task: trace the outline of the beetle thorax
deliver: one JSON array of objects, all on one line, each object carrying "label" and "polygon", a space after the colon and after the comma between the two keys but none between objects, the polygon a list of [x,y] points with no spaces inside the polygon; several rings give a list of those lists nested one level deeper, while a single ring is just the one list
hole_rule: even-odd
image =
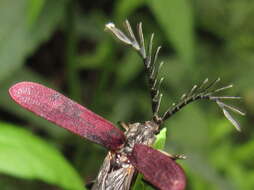
[{"label": "beetle thorax", "polygon": [[143,144],[149,146],[151,146],[154,142],[156,140],[156,136],[155,135],[158,131],[159,126],[153,122],[151,121],[147,121],[143,123],[137,123],[129,124],[125,125],[126,130],[127,129],[125,133],[126,137],[126,142],[123,147],[119,150],[115,152],[115,162],[118,166],[115,167],[121,167],[126,168],[124,167],[129,167],[130,164],[127,155],[131,153],[133,149],[135,144]]},{"label": "beetle thorax", "polygon": [[127,140],[123,149],[123,152],[127,153],[127,154],[131,152],[135,144],[144,144],[148,146],[151,146],[154,142],[156,138],[155,134],[157,133],[159,127],[158,126],[158,125],[153,122],[149,121],[147,121],[143,123],[138,123],[128,124],[128,128],[126,132],[125,133]]}]

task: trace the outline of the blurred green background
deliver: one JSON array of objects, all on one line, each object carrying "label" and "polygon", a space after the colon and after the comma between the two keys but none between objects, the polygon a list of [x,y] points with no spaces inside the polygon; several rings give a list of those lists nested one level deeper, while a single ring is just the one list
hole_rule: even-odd
[{"label": "blurred green background", "polygon": [[162,86],[163,95],[162,110],[164,110],[195,84],[199,83],[208,77],[212,80],[218,77],[222,79],[221,85],[234,84],[234,88],[223,93],[230,95],[243,96],[243,101],[231,102],[247,113],[246,117],[236,116],[242,127],[242,132],[238,133],[224,117],[220,110],[215,104],[204,101],[190,105],[177,114],[165,124],[168,128],[167,141],[165,150],[170,153],[184,153],[189,159],[180,162],[186,172],[188,179],[187,190],[254,190],[254,145],[252,124],[254,117],[254,89],[253,85],[254,73],[254,1],[246,0],[191,0],[117,0],[113,1],[99,0],[90,1],[72,0],[0,0],[0,7],[0,164],[0,190],[41,189],[83,189],[83,183],[89,182],[95,178],[106,152],[104,148],[82,139],[22,109],[8,97],[8,88],[13,84],[20,81],[36,81],[58,90],[114,123],[118,121],[135,122],[151,119],[150,102],[143,65],[136,52],[113,39],[111,35],[104,31],[104,25],[111,20],[121,27],[124,20],[128,18],[133,27],[139,22],[143,22],[143,29],[146,39],[153,31],[155,35],[155,44],[163,47],[160,59],[166,61],[161,76],[166,77]]}]

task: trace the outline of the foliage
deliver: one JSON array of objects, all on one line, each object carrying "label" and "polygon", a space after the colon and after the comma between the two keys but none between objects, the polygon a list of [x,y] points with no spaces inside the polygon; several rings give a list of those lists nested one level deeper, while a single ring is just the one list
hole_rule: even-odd
[{"label": "foliage", "polygon": [[[34,189],[46,189],[42,184],[47,184],[47,189],[55,189],[54,185],[67,190],[69,184],[74,189],[78,189],[81,183],[77,173],[87,182],[95,178],[106,151],[102,148],[79,138],[20,108],[9,99],[8,88],[13,84],[20,81],[36,81],[55,88],[111,121],[115,123],[120,120],[129,122],[144,121],[151,118],[150,101],[142,63],[134,52],[118,43],[107,33],[103,31],[105,23],[115,21],[119,27],[127,17],[133,27],[138,22],[143,21],[143,31],[147,40],[152,31],[155,35],[155,46],[162,45],[162,54],[159,59],[165,62],[161,75],[166,78],[162,85],[163,93],[162,110],[166,109],[170,104],[195,84],[199,84],[206,78],[214,79],[220,76],[225,85],[232,82],[236,87],[227,94],[242,96],[241,106],[249,113],[243,118],[237,117],[242,126],[242,133],[237,133],[216,106],[207,102],[190,105],[167,122],[167,138],[164,150],[170,153],[184,153],[188,159],[179,162],[185,170],[188,178],[188,190],[236,190],[240,189],[249,190],[254,189],[254,168],[252,163],[254,148],[252,123],[254,110],[254,90],[253,86],[254,58],[254,27],[252,19],[254,15],[254,2],[246,0],[215,0],[211,1],[195,0],[163,0],[139,1],[129,0],[107,1],[49,0],[25,0],[13,1],[1,0],[0,5],[0,86],[0,104],[1,120],[12,124],[0,123],[1,141],[0,153],[2,161],[0,183],[1,189],[27,189],[27,182]],[[22,158],[32,159],[36,172],[30,165],[24,165]],[[66,159],[77,169],[76,173],[65,159]],[[32,148],[22,148],[22,144]],[[34,137],[30,132],[42,138]],[[59,149],[63,154],[53,149]],[[58,159],[60,163],[54,164]],[[51,154],[52,160],[48,159]]]},{"label": "foliage", "polygon": [[74,189],[79,190],[84,189],[83,184],[77,173],[75,171],[59,152],[45,142],[19,126],[13,126],[9,124],[4,123],[0,123],[0,148],[1,152],[0,163],[0,172],[6,174],[26,179],[39,179],[46,182],[51,184],[55,184],[65,189]]}]

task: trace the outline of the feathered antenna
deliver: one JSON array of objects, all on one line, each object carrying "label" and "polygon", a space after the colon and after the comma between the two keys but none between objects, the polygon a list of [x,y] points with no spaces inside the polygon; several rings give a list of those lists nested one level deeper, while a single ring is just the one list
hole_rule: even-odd
[{"label": "feathered antenna", "polygon": [[190,103],[195,101],[204,99],[208,100],[215,101],[222,110],[225,116],[235,127],[239,131],[241,130],[239,125],[237,121],[233,119],[228,110],[230,110],[241,115],[246,115],[238,109],[226,104],[221,101],[227,99],[240,99],[240,97],[230,96],[214,96],[214,94],[225,90],[232,87],[232,85],[227,86],[219,88],[214,87],[219,83],[220,79],[219,78],[209,83],[207,78],[199,85],[194,85],[188,93],[182,95],[178,103],[173,103],[171,107],[169,107],[163,115],[159,117],[159,112],[162,95],[160,91],[160,86],[164,78],[159,78],[158,74],[160,70],[163,65],[163,61],[156,65],[159,53],[161,48],[160,46],[156,48],[155,52],[153,52],[153,44],[154,34],[152,34],[149,41],[148,48],[145,47],[145,42],[142,29],[142,23],[138,23],[138,33],[139,41],[137,40],[129,23],[126,19],[125,24],[127,31],[127,35],[119,29],[112,23],[106,24],[106,29],[112,32],[117,39],[121,41],[125,44],[130,46],[134,48],[142,58],[144,64],[148,79],[148,84],[150,92],[152,109],[153,115],[153,121],[161,126],[161,124],[177,112]]},{"label": "feathered antenna", "polygon": [[242,131],[241,130],[240,126],[237,121],[233,119],[233,118],[228,111],[229,110],[230,110],[241,115],[246,115],[237,108],[233,107],[222,102],[222,100],[228,99],[232,100],[237,99],[241,99],[241,97],[233,96],[215,96],[213,95],[217,93],[233,87],[233,85],[223,86],[225,87],[219,88],[215,88],[215,86],[219,83],[220,79],[221,78],[219,78],[214,81],[208,84],[208,79],[206,79],[200,84],[202,85],[194,85],[187,95],[184,94],[178,103],[172,106],[163,114],[162,118],[163,122],[180,110],[185,106],[188,104],[197,100],[203,100],[201,99],[215,101],[222,110],[225,116],[234,126],[238,131]]},{"label": "feathered antenna", "polygon": [[162,97],[162,94],[159,89],[161,84],[163,80],[163,78],[158,79],[158,75],[159,71],[163,65],[162,61],[157,68],[156,64],[159,52],[161,48],[162,47],[158,47],[155,52],[154,56],[152,55],[153,53],[153,42],[154,34],[151,35],[150,40],[148,46],[148,53],[146,50],[144,38],[142,28],[142,23],[138,23],[138,34],[139,40],[138,42],[129,23],[126,19],[125,24],[128,33],[127,35],[119,29],[115,27],[114,23],[110,23],[106,24],[106,29],[112,32],[118,39],[124,43],[133,47],[138,53],[141,57],[143,61],[147,75],[148,79],[148,85],[149,87],[152,104],[153,119],[156,123],[160,123],[161,119],[158,115],[159,110]]}]

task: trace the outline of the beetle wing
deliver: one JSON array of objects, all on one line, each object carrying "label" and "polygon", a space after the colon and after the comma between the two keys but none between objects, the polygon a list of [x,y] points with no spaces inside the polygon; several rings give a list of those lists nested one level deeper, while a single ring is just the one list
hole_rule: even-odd
[{"label": "beetle wing", "polygon": [[182,168],[173,160],[168,156],[164,154],[159,151],[145,145],[140,144],[136,144],[132,152],[128,157],[131,163],[135,166],[137,170],[143,174],[145,179],[156,187],[160,189],[161,190],[184,190],[186,183],[186,178]]},{"label": "beetle wing", "polygon": [[102,145],[112,150],[114,150],[124,143],[125,139],[123,132],[108,121],[84,107],[52,89],[46,87],[40,84],[35,83],[31,82],[21,82],[16,84],[9,89],[9,93],[13,100],[26,109],[56,124],[76,134],[89,140]]},{"label": "beetle wing", "polygon": [[91,190],[130,190],[131,183],[135,172],[135,168],[130,163],[129,165],[125,167],[121,167],[117,168],[115,167],[116,163],[115,161],[116,157],[116,153],[109,151],[108,155],[106,157],[100,170],[97,178],[96,181]]}]

